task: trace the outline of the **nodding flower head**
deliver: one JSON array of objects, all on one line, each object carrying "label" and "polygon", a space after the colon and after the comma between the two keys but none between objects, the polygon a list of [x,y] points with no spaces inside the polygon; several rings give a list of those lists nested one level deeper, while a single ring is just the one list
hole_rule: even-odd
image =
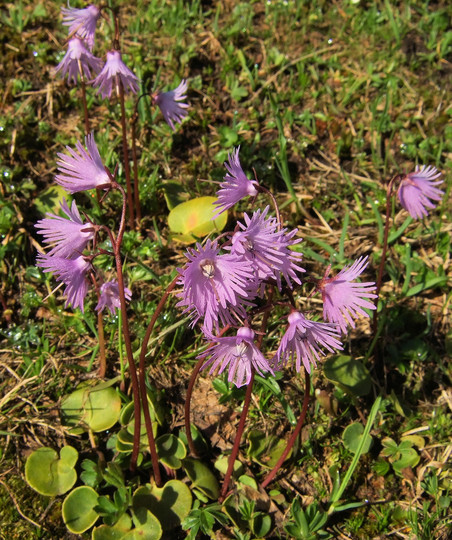
[{"label": "nodding flower head", "polygon": [[69,35],[71,36],[75,35],[83,39],[87,44],[90,50],[92,50],[94,46],[94,38],[97,21],[100,16],[100,9],[94,5],[89,5],[88,7],[81,9],[73,8],[68,5],[68,7],[63,7],[61,11],[63,15],[63,25],[64,25],[69,27]]},{"label": "nodding flower head", "polygon": [[288,362],[295,363],[296,369],[299,372],[302,364],[307,372],[311,373],[311,365],[316,366],[316,362],[320,357],[325,355],[324,349],[330,352],[343,349],[341,342],[339,340],[339,334],[335,324],[310,321],[297,311],[293,311],[288,318],[289,324],[281,341],[278,349],[271,363],[278,369],[286,366]]},{"label": "nodding flower head", "polygon": [[217,337],[206,332],[206,338],[215,344],[197,358],[210,357],[203,365],[201,369],[211,366],[210,373],[218,369],[218,374],[221,374],[227,367],[228,371],[228,381],[239,387],[249,384],[252,374],[252,369],[263,376],[267,373],[274,374],[268,362],[258,348],[254,343],[254,331],[246,327],[239,328],[235,337]]},{"label": "nodding flower head", "polygon": [[250,217],[244,213],[245,225],[237,222],[241,230],[236,232],[232,238],[231,253],[250,262],[255,270],[256,278],[262,281],[271,278],[275,279],[281,291],[281,275],[285,278],[288,285],[292,288],[292,281],[298,284],[302,283],[296,273],[306,271],[297,264],[301,260],[302,254],[289,249],[292,245],[299,243],[301,239],[292,239],[297,232],[296,228],[288,233],[286,229],[279,230],[276,218],[267,215],[269,210],[268,205],[262,212],[258,210]]},{"label": "nodding flower head", "polygon": [[84,45],[83,41],[79,37],[75,37],[69,40],[66,54],[62,60],[55,69],[55,73],[60,72],[63,77],[68,76],[68,83],[76,83],[78,77],[91,78],[91,70],[98,74],[102,67],[102,61],[94,56]]},{"label": "nodding flower head", "polygon": [[55,256],[65,258],[73,258],[81,255],[87,245],[95,237],[95,228],[90,224],[84,224],[81,218],[75,201],[73,201],[70,210],[65,198],[61,203],[61,208],[63,212],[67,217],[61,217],[51,213],[46,214],[47,217],[37,222],[35,226],[39,233],[44,236],[44,242],[54,246],[47,254],[49,256]]},{"label": "nodding flower head", "polygon": [[181,123],[183,119],[188,114],[186,110],[188,108],[188,104],[182,102],[186,100],[187,84],[186,80],[182,80],[178,87],[173,90],[166,92],[160,92],[153,96],[153,100],[157,104],[161,111],[165,120],[174,132],[175,129],[174,122]]},{"label": "nodding flower head", "polygon": [[[117,309],[121,307],[119,288],[118,284],[116,280],[114,280],[107,282],[103,283],[100,288],[100,294],[98,303],[95,309],[100,312],[104,310],[104,308],[108,308],[111,314],[111,315],[115,315]],[[124,288],[124,295],[126,300],[130,301],[132,292],[128,288]]]},{"label": "nodding flower head", "polygon": [[258,193],[258,182],[254,180],[249,180],[242,169],[239,158],[239,154],[240,146],[228,155],[228,163],[225,163],[227,173],[217,192],[218,201],[214,204],[219,207],[212,219],[214,219],[224,211],[232,207],[243,198],[247,196],[255,197]]},{"label": "nodding flower head", "polygon": [[437,206],[433,201],[437,202],[442,199],[444,192],[436,187],[443,182],[442,180],[432,181],[442,176],[435,167],[417,166],[414,172],[408,174],[403,177],[398,190],[398,195],[401,205],[406,209],[413,219],[420,219],[428,214],[427,209],[432,209]]},{"label": "nodding flower head", "polygon": [[323,310],[324,319],[337,324],[344,334],[348,324],[354,329],[355,325],[353,318],[360,316],[369,317],[363,308],[371,309],[375,309],[375,304],[366,299],[376,298],[377,295],[372,292],[376,289],[375,282],[353,282],[364,270],[367,265],[368,257],[361,257],[350,266],[344,267],[334,278],[327,278],[330,267],[328,267],[326,274],[322,280],[317,284],[317,290],[321,292],[324,305]]},{"label": "nodding flower head", "polygon": [[93,86],[98,88],[97,93],[101,94],[102,98],[110,98],[113,88],[116,88],[118,93],[120,92],[119,85],[121,85],[125,93],[129,92],[137,93],[139,89],[138,83],[138,79],[130,69],[124,64],[120,51],[112,50],[107,53],[106,62],[102,70],[96,78],[92,82]]},{"label": "nodding flower head", "polygon": [[190,248],[186,254],[188,262],[183,269],[178,269],[180,276],[179,283],[184,288],[177,295],[180,299],[178,306],[185,307],[185,312],[190,312],[193,318],[193,326],[200,318],[204,318],[204,328],[210,332],[214,326],[218,331],[220,320],[223,325],[237,323],[237,316],[245,317],[245,306],[251,305],[251,286],[254,282],[253,270],[250,264],[242,261],[232,254],[221,254],[216,242],[207,241],[204,247],[197,243],[196,250]]}]

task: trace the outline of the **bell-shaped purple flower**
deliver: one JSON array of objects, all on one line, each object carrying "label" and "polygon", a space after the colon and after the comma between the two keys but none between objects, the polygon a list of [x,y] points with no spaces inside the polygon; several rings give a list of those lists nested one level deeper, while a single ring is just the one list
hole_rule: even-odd
[{"label": "bell-shaped purple flower", "polygon": [[256,278],[260,281],[271,278],[275,279],[281,291],[281,275],[285,280],[291,288],[293,281],[298,284],[302,283],[296,273],[306,271],[297,264],[302,259],[302,254],[289,249],[292,245],[301,242],[301,239],[293,239],[297,232],[296,228],[288,233],[286,229],[278,230],[278,222],[276,218],[267,215],[269,210],[268,206],[262,211],[258,210],[250,217],[244,213],[245,225],[237,222],[241,230],[235,233],[232,238],[231,253],[250,262],[256,274]]},{"label": "bell-shaped purple flower", "polygon": [[253,270],[249,263],[240,260],[233,254],[221,254],[216,242],[207,241],[204,247],[197,243],[196,250],[190,248],[186,254],[189,261],[183,269],[177,269],[181,276],[178,283],[183,286],[183,290],[176,295],[182,300],[176,305],[185,307],[185,312],[191,313],[194,325],[200,318],[204,318],[204,329],[209,332],[215,327],[218,331],[220,320],[223,325],[236,323],[237,319],[234,315],[245,317],[245,306],[251,305],[252,289],[254,282]]},{"label": "bell-shaped purple flower", "polygon": [[324,319],[337,324],[345,334],[348,323],[352,328],[356,327],[353,318],[360,316],[369,317],[363,308],[371,309],[375,309],[375,304],[365,299],[378,297],[372,291],[376,290],[375,282],[354,283],[353,281],[363,272],[367,265],[368,257],[361,257],[350,266],[345,267],[333,278],[327,278],[330,268],[328,268],[324,277],[317,285],[317,290],[321,292],[324,304],[323,311],[323,315]]},{"label": "bell-shaped purple flower", "polygon": [[84,45],[82,41],[79,37],[75,37],[68,41],[68,48],[64,57],[55,69],[55,73],[60,71],[63,78],[67,75],[68,77],[68,83],[76,83],[78,76],[83,76],[87,78],[91,78],[91,70],[98,74],[102,67],[102,61],[91,53]]},{"label": "bell-shaped purple flower", "polygon": [[[100,291],[100,295],[98,303],[95,309],[98,311],[103,311],[104,308],[108,308],[111,314],[114,315],[117,309],[121,307],[120,301],[119,288],[118,284],[116,280],[113,280],[102,284]],[[132,292],[126,287],[124,290],[124,294],[127,301],[130,301]]]},{"label": "bell-shaped purple flower", "polygon": [[212,219],[214,219],[226,210],[232,207],[243,198],[247,196],[253,197],[257,195],[258,182],[254,180],[249,180],[243,171],[240,163],[239,156],[240,146],[228,155],[228,163],[224,163],[227,171],[224,181],[220,185],[220,190],[217,191],[218,201],[213,205],[218,206],[218,210]]},{"label": "bell-shaped purple flower", "polygon": [[138,79],[130,69],[124,64],[120,51],[112,50],[107,53],[107,56],[106,62],[102,70],[96,78],[92,82],[93,86],[98,88],[97,93],[101,94],[102,98],[110,97],[112,92],[113,87],[115,87],[119,96],[119,85],[121,84],[125,92],[132,92],[136,94],[139,88],[138,83]]},{"label": "bell-shaped purple flower", "polygon": [[339,340],[340,336],[335,324],[316,322],[308,320],[299,311],[293,311],[288,318],[289,325],[281,341],[278,349],[271,363],[278,369],[286,366],[288,362],[295,363],[297,372],[299,373],[302,363],[308,373],[311,373],[311,366],[316,366],[316,361],[320,360],[320,356],[325,356],[324,348],[330,352],[343,349],[341,342]]},{"label": "bell-shaped purple flower", "polygon": [[174,122],[181,123],[183,119],[188,114],[186,110],[188,108],[188,104],[182,102],[186,100],[187,84],[186,80],[183,80],[176,89],[166,92],[157,93],[153,98],[154,102],[157,104],[161,111],[165,120],[174,132],[175,130]]},{"label": "bell-shaped purple flower", "polygon": [[67,9],[64,6],[61,10],[63,17],[63,25],[68,26],[70,36],[76,35],[83,39],[87,44],[91,51],[94,46],[94,36],[97,22],[100,16],[100,9],[94,5],[89,5],[88,7],[81,9],[73,8],[68,5]]},{"label": "bell-shaped purple flower", "polygon": [[216,343],[197,358],[210,357],[203,365],[201,370],[211,365],[210,374],[217,370],[219,375],[228,367],[228,381],[233,383],[237,387],[248,385],[251,379],[253,369],[258,373],[263,376],[267,373],[274,374],[268,362],[254,343],[254,331],[246,327],[239,328],[235,337],[217,337],[210,334],[206,334],[207,340]]},{"label": "bell-shaped purple flower", "polygon": [[71,304],[73,308],[79,307],[83,313],[84,307],[84,300],[88,291],[88,282],[86,278],[87,273],[91,267],[90,262],[82,256],[72,259],[67,259],[60,257],[44,255],[39,255],[37,261],[37,266],[44,269],[44,272],[51,272],[55,274],[55,278],[66,285],[64,293],[67,296],[66,307]]},{"label": "bell-shaped purple flower", "polygon": [[436,187],[434,187],[444,182],[441,180],[434,182],[433,180],[440,177],[441,173],[433,166],[417,166],[414,172],[407,174],[401,181],[398,191],[398,195],[401,205],[406,209],[413,219],[420,219],[428,214],[427,209],[432,209],[437,206],[432,201],[438,202],[442,199],[444,192]]},{"label": "bell-shaped purple flower", "polygon": [[95,228],[89,224],[84,224],[81,218],[75,201],[72,202],[71,210],[69,208],[66,199],[62,199],[61,208],[63,212],[67,217],[63,217],[50,213],[45,214],[49,217],[36,222],[35,227],[44,238],[45,243],[53,245],[53,248],[46,255],[66,258],[73,258],[82,254],[88,243],[94,238],[95,232]]},{"label": "bell-shaped purple flower", "polygon": [[70,147],[66,147],[70,155],[62,153],[58,153],[59,160],[57,162],[59,173],[55,176],[55,181],[64,188],[71,193],[97,188],[107,188],[111,183],[111,179],[106,169],[103,164],[92,133],[85,137],[85,142],[87,150],[85,150],[80,142],[77,142],[76,147],[77,152]]}]

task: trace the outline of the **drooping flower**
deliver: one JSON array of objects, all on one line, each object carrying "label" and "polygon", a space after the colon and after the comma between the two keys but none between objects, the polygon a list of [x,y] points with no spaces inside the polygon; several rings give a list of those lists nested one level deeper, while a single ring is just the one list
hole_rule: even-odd
[{"label": "drooping flower", "polygon": [[254,212],[251,218],[245,212],[244,217],[246,225],[237,222],[241,230],[233,235],[230,249],[231,253],[250,262],[256,273],[256,278],[261,281],[273,277],[281,291],[281,274],[291,288],[293,280],[297,285],[301,283],[296,273],[306,271],[297,264],[303,255],[288,248],[292,245],[301,242],[301,239],[293,240],[294,236],[297,232],[296,228],[288,233],[286,229],[278,230],[278,222],[276,218],[267,216],[269,209],[268,205],[261,213],[260,209]]},{"label": "drooping flower", "polygon": [[324,304],[323,311],[323,318],[331,322],[338,324],[342,332],[346,333],[347,323],[354,329],[355,325],[353,318],[360,316],[369,317],[363,308],[371,309],[375,309],[375,304],[365,299],[375,298],[378,296],[372,292],[376,289],[375,282],[352,283],[363,272],[367,265],[368,257],[361,257],[350,266],[344,267],[334,278],[327,278],[330,268],[328,266],[325,276],[317,285],[317,289],[321,292]]},{"label": "drooping flower", "polygon": [[101,69],[102,65],[102,61],[91,53],[84,45],[81,39],[77,37],[75,37],[68,41],[68,48],[64,57],[55,69],[55,73],[61,71],[62,77],[68,76],[68,83],[76,83],[78,76],[91,77],[91,69],[97,74]]},{"label": "drooping flower", "polygon": [[94,136],[92,133],[86,136],[85,141],[87,150],[85,150],[80,142],[77,142],[76,147],[77,152],[70,147],[66,147],[70,155],[62,153],[58,153],[59,160],[57,162],[60,174],[56,174],[55,181],[60,185],[71,193],[97,188],[105,188],[112,183],[107,171],[102,162],[98,149],[94,140]]},{"label": "drooping flower", "polygon": [[228,163],[225,163],[227,173],[217,192],[218,201],[214,205],[219,207],[212,219],[214,219],[223,212],[233,206],[243,198],[247,196],[255,197],[258,192],[257,188],[258,182],[254,180],[249,180],[243,171],[240,163],[239,156],[240,146],[228,155]]},{"label": "drooping flower", "polygon": [[74,309],[79,307],[83,313],[84,307],[84,300],[88,291],[88,284],[86,275],[91,266],[90,262],[82,256],[72,259],[68,259],[60,257],[44,255],[39,255],[37,261],[37,266],[44,269],[44,272],[51,272],[55,274],[55,278],[66,285],[64,293],[67,297],[66,304],[66,308],[70,303]]},{"label": "drooping flower", "polygon": [[177,269],[180,274],[179,284],[183,286],[183,290],[176,295],[182,300],[176,305],[185,307],[185,312],[191,313],[194,325],[200,318],[204,317],[204,328],[210,332],[214,326],[218,330],[219,319],[223,325],[236,323],[237,319],[233,315],[245,316],[244,306],[250,305],[251,285],[254,281],[252,268],[249,263],[240,260],[233,254],[220,254],[216,241],[212,242],[209,238],[204,247],[197,243],[196,250],[190,248],[186,254],[189,261],[183,269]]},{"label": "drooping flower", "polygon": [[420,219],[428,214],[427,209],[432,209],[437,206],[432,201],[440,201],[444,195],[443,191],[434,186],[441,184],[443,180],[433,181],[442,175],[434,166],[417,166],[414,172],[405,175],[400,184],[398,191],[398,196],[401,204],[405,210],[407,210],[413,219]]},{"label": "drooping flower", "polygon": [[100,16],[100,9],[94,5],[89,5],[88,7],[81,9],[73,8],[69,6],[61,9],[63,16],[63,25],[68,26],[70,36],[76,35],[83,39],[87,44],[91,51],[94,46],[94,37],[97,21]]},{"label": "drooping flower", "polygon": [[203,365],[201,369],[212,366],[209,373],[212,374],[217,368],[219,375],[228,367],[228,381],[234,384],[238,387],[249,384],[252,374],[253,367],[262,377],[266,373],[274,374],[268,362],[254,343],[254,331],[246,327],[239,328],[235,337],[217,337],[210,334],[205,334],[208,340],[216,343],[197,358],[210,357]]},{"label": "drooping flower", "polygon": [[[104,308],[108,308],[112,316],[115,314],[117,308],[120,308],[121,304],[120,303],[119,288],[118,284],[116,280],[113,280],[102,284],[100,291],[100,295],[98,303],[95,309],[101,312]],[[124,290],[124,294],[127,301],[130,301],[132,292],[126,287]]]},{"label": "drooping flower", "polygon": [[112,50],[107,53],[107,56],[106,62],[102,70],[96,78],[92,82],[93,86],[98,88],[97,93],[101,94],[102,98],[110,97],[112,92],[113,87],[116,88],[119,96],[119,85],[120,83],[126,93],[130,91],[136,94],[139,88],[138,83],[138,79],[130,69],[124,64],[120,51]]},{"label": "drooping flower", "polygon": [[188,104],[181,102],[186,100],[187,80],[183,80],[176,89],[166,92],[160,92],[153,96],[153,100],[157,104],[161,111],[165,120],[174,132],[175,130],[174,122],[181,123],[183,119],[188,114],[186,110],[188,108]]},{"label": "drooping flower", "polygon": [[84,224],[81,218],[75,201],[72,202],[71,210],[69,208],[66,199],[62,199],[61,208],[63,212],[67,217],[63,217],[50,213],[45,214],[49,216],[39,221],[34,225],[40,234],[44,236],[44,242],[54,246],[46,255],[66,258],[73,258],[82,254],[88,243],[94,238],[95,228],[88,224]]},{"label": "drooping flower", "polygon": [[311,365],[316,366],[316,361],[320,360],[320,356],[325,356],[324,348],[330,352],[343,349],[341,342],[339,340],[340,336],[337,328],[335,324],[310,321],[297,311],[293,311],[288,318],[289,325],[281,341],[278,349],[271,363],[278,368],[285,367],[288,362],[295,363],[296,369],[299,373],[302,363],[308,373],[311,373]]}]

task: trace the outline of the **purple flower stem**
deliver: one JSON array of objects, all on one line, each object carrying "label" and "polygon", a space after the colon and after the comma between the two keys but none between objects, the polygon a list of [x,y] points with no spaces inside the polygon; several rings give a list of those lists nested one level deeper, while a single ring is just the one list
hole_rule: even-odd
[{"label": "purple flower stem", "polygon": [[[191,415],[191,399],[194,386],[198,374],[202,366],[205,361],[205,358],[201,358],[195,366],[190,378],[189,383],[186,394],[185,403],[185,412],[184,416],[186,436],[190,452],[194,457],[199,457],[194,444],[191,434],[191,423],[190,419]],[[220,332],[219,336],[222,336],[230,327],[230,325],[226,325]],[[211,344],[209,347],[213,345]]]},{"label": "purple flower stem", "polygon": [[[100,309],[97,313],[98,340],[99,342],[99,361],[98,378],[104,378],[106,374],[106,370],[107,366],[106,361],[105,345],[105,341],[103,319],[102,311]],[[94,274],[95,273],[91,273],[91,279],[95,288],[98,300],[99,300],[100,296],[100,292],[98,284]]]},{"label": "purple flower stem", "polygon": [[[81,79],[82,99],[84,114],[85,136],[89,135],[90,131],[90,124],[88,110],[86,94],[86,86],[84,74],[81,64],[80,60],[78,60],[79,66],[79,70]],[[99,192],[98,195],[99,199]]]},{"label": "purple flower stem", "polygon": [[[282,221],[278,205],[274,196],[268,189],[261,185],[257,186],[258,191],[262,192],[268,195],[270,198],[274,207],[276,216],[278,223],[278,229],[281,230],[282,228]],[[256,180],[257,182],[257,177]]]},{"label": "purple flower stem", "polygon": [[139,364],[139,383],[142,403],[145,404],[143,407],[146,429],[150,451],[155,483],[159,488],[162,484],[162,481],[159,467],[158,456],[153,435],[152,422],[149,411],[145,377],[145,370],[146,352],[147,346],[155,324],[171,292],[177,284],[179,276],[175,277],[166,290],[159,302],[148,326],[141,346]]},{"label": "purple flower stem", "polygon": [[255,372],[254,368],[252,368],[251,378],[247,388],[239,423],[237,430],[235,439],[231,454],[229,458],[228,467],[223,483],[220,495],[218,502],[221,504],[225,499],[228,494],[229,483],[233,472],[233,468],[238,452],[242,436],[244,429],[252,394]]},{"label": "purple flower stem", "polygon": [[305,420],[309,403],[310,395],[310,374],[305,370],[305,394],[301,413],[296,426],[291,436],[283,453],[274,467],[260,485],[261,489],[265,489],[267,485],[271,482],[282,465],[293,446],[301,430]]},{"label": "purple flower stem", "polygon": [[135,219],[132,195],[132,190],[128,149],[127,138],[126,116],[125,109],[125,102],[124,89],[122,83],[118,79],[119,96],[121,113],[122,140],[124,159],[124,167],[126,179],[126,187],[129,216],[129,225],[131,229],[135,229],[134,224]]},{"label": "purple flower stem", "polygon": [[[255,374],[255,370],[253,368],[250,381],[247,388],[242,411],[237,430],[236,436],[231,454],[229,458],[228,466],[218,502],[222,503],[228,494],[229,483],[233,472],[234,465],[238,452],[242,436],[244,429],[250,403]],[[261,326],[256,343],[257,347],[261,348],[266,329],[270,312],[264,312]],[[269,290],[268,303],[272,302],[274,291],[274,287],[272,284]]]},{"label": "purple flower stem", "polygon": [[[133,448],[130,463],[130,470],[135,472],[140,444],[141,416],[140,393],[136,366],[133,357],[129,326],[128,322],[122,265],[120,250],[125,229],[126,199],[126,195],[122,186],[115,182],[113,186],[121,192],[123,199],[123,204],[120,224],[116,241],[111,230],[109,235],[113,247],[117,273],[117,277],[121,309],[122,325],[125,345],[132,384],[132,388],[134,408],[134,435]],[[147,398],[143,405],[144,412],[148,406]]]},{"label": "purple flower stem", "polygon": [[373,313],[372,330],[373,335],[375,336],[377,331],[378,317],[378,307],[379,295],[382,283],[382,279],[384,270],[386,257],[388,246],[388,240],[390,217],[392,196],[394,183],[398,179],[398,175],[391,179],[387,187],[385,225],[381,258],[377,277],[374,304],[376,308]]},{"label": "purple flower stem", "polygon": [[137,101],[135,107],[135,111],[132,117],[131,122],[132,153],[133,169],[133,173],[134,177],[133,181],[134,187],[134,203],[136,215],[136,219],[138,226],[141,222],[141,208],[139,196],[138,171],[137,151],[136,144],[136,126],[138,118],[138,112],[137,110],[139,99],[144,96],[140,96]]}]

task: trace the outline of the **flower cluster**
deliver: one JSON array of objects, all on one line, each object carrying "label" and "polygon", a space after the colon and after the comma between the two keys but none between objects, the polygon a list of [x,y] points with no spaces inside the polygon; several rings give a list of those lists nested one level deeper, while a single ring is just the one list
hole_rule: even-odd
[{"label": "flower cluster", "polygon": [[[89,244],[94,244],[99,227],[92,222],[84,223],[74,200],[70,207],[64,198],[60,205],[63,216],[47,213],[45,218],[37,222],[35,226],[44,239],[44,243],[51,248],[46,254],[38,254],[37,266],[48,272],[52,272],[58,281],[65,285],[66,306],[70,305],[74,308],[84,309],[84,301],[89,289],[88,276],[95,271],[92,262],[94,255],[83,255]],[[58,171],[55,181],[71,193],[97,188],[111,188],[113,184],[113,177],[103,164],[93,135],[89,134],[85,139],[86,149],[78,141],[75,150],[67,146],[68,154],[58,153]],[[119,305],[119,288],[116,281],[102,283],[96,309],[101,312],[106,306],[112,314]],[[127,287],[124,291],[126,299],[130,299],[131,293]]]},{"label": "flower cluster", "polygon": [[[264,210],[257,209],[251,215],[244,213],[244,222],[239,221],[234,230],[221,245],[216,241],[207,240],[204,246],[197,244],[195,249],[189,249],[186,254],[187,264],[178,270],[180,290],[177,294],[179,304],[192,318],[192,326],[199,321],[206,340],[213,344],[199,357],[206,359],[202,367],[221,373],[228,369],[228,380],[238,387],[250,383],[253,370],[262,375],[282,369],[289,363],[294,363],[297,371],[304,367],[308,373],[324,354],[342,350],[341,333],[345,333],[347,326],[354,326],[354,318],[368,314],[363,309],[376,309],[368,299],[375,298],[373,282],[355,282],[367,265],[367,258],[361,258],[343,269],[334,278],[328,278],[329,266],[323,279],[315,281],[314,291],[321,294],[324,306],[323,315],[325,322],[312,320],[294,307],[294,287],[303,285],[304,268],[300,266],[302,254],[293,248],[302,240],[296,237],[298,230],[287,230],[270,212],[268,205]],[[254,317],[263,311],[274,309],[275,304],[262,306],[266,284],[275,285],[281,294],[288,292],[291,300],[287,328],[271,360],[266,359],[254,340],[255,333],[252,327]],[[217,215],[247,196],[257,197],[260,188],[258,182],[249,180],[241,168],[238,147],[229,157],[226,166],[227,173],[217,193]],[[221,335],[228,327],[238,327],[235,337]]]},{"label": "flower cluster", "polygon": [[[139,90],[139,82],[136,76],[125,63],[119,50],[113,49],[107,52],[105,63],[93,55],[94,41],[97,22],[101,14],[101,8],[90,4],[87,8],[80,9],[69,7],[62,7],[63,25],[68,26],[69,36],[66,54],[55,69],[55,71],[68,79],[68,83],[76,83],[79,78],[92,84],[103,99],[110,98],[113,92],[120,96],[121,92],[137,94]],[[152,100],[160,109],[165,120],[174,132],[176,123],[180,123],[187,115],[188,104],[185,103],[188,84],[186,80],[182,80],[180,84],[174,89],[166,92],[156,92],[151,95]],[[91,71],[96,75],[91,81]]]}]

